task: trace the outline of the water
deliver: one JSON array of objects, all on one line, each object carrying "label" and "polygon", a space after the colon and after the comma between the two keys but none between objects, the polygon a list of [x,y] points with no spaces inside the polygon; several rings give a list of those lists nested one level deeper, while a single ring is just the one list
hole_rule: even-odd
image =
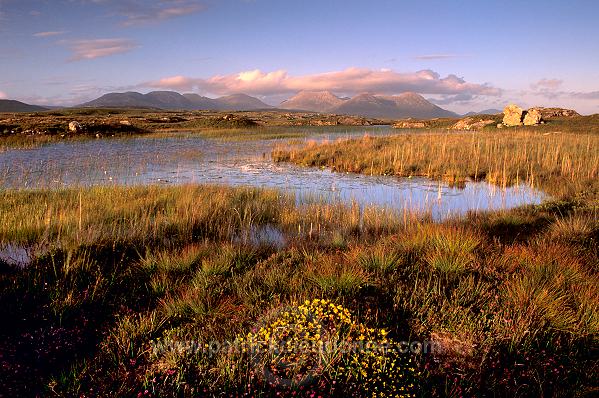
[{"label": "water", "polygon": [[[271,161],[270,154],[273,146],[286,140],[227,141],[183,134],[157,138],[140,137],[121,139],[106,139],[78,142],[62,142],[31,149],[11,150],[0,154],[0,186],[7,188],[57,188],[70,186],[204,183],[233,186],[246,186],[275,188],[296,194],[299,200],[315,197],[328,201],[341,201],[347,203],[356,203],[361,206],[375,205],[397,210],[409,209],[430,213],[435,220],[472,211],[499,209],[507,209],[525,204],[538,204],[545,198],[544,194],[526,185],[515,186],[502,189],[484,182],[467,182],[464,187],[458,188],[424,178],[403,178],[336,173],[326,170],[299,167],[288,164],[276,164]],[[361,136],[367,133],[372,136],[392,134],[398,131],[387,127],[332,128],[328,127],[313,127],[303,140],[333,140],[341,138]]]}]

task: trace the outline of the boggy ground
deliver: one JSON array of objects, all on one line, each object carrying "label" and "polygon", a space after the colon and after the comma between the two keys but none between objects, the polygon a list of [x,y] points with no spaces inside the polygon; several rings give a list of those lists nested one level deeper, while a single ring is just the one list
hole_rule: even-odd
[{"label": "boggy ground", "polygon": [[[412,214],[395,215],[383,210],[317,203],[298,205],[293,198],[274,191],[204,186],[158,187],[89,188],[52,191],[2,191],[0,202],[0,243],[35,248],[30,264],[15,265],[4,256],[0,272],[0,332],[1,394],[7,396],[335,396],[591,396],[597,393],[599,310],[598,237],[597,207],[571,198],[509,211],[480,214],[438,223]],[[364,341],[376,343],[387,341],[433,342],[433,352],[367,354],[307,350],[303,344],[336,341]],[[277,350],[260,354],[211,348],[215,343],[261,341],[261,348],[270,338],[294,348],[289,355]],[[285,383],[299,378],[305,383]]]},{"label": "boggy ground", "polygon": [[[266,127],[319,126],[340,125],[353,126],[383,124],[391,122],[368,118],[323,114],[311,112],[254,111],[236,112],[214,111],[175,111],[122,109],[82,108],[30,113],[0,113],[0,150],[15,147],[26,147],[54,141],[118,136],[137,135],[185,131],[212,134],[237,133],[240,128],[246,133],[255,133]],[[82,128],[77,131],[69,131],[69,124],[72,120],[78,122]],[[280,136],[280,132],[271,135],[275,137]]]}]

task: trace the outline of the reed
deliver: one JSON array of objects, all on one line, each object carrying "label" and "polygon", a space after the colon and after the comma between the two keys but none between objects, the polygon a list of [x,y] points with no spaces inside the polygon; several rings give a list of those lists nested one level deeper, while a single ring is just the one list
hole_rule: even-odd
[{"label": "reed", "polygon": [[599,135],[557,132],[541,134],[531,130],[511,131],[459,133],[452,132],[411,134],[399,134],[395,136],[374,138],[367,135],[360,139],[344,140],[318,144],[310,143],[302,147],[279,146],[272,151],[273,159],[278,162],[292,162],[300,165],[316,167],[329,167],[335,171],[360,173],[372,175],[390,175],[406,177],[419,176],[438,179],[458,184],[468,180],[485,180],[503,187],[524,182],[541,188],[554,195],[566,196],[587,188],[597,189],[596,182],[599,176]]}]

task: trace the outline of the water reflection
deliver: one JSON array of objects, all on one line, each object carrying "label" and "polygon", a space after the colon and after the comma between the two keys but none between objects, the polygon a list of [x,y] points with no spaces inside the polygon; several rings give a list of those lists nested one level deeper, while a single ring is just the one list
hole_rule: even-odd
[{"label": "water reflection", "polygon": [[[463,188],[451,187],[445,184],[423,178],[412,179],[337,173],[285,164],[273,164],[270,158],[271,148],[281,140],[229,141],[209,139],[191,135],[182,135],[157,138],[132,138],[58,143],[32,149],[8,151],[0,154],[0,182],[3,187],[17,188],[58,187],[85,185],[184,184],[199,183],[276,188],[295,193],[299,201],[315,197],[329,201],[339,200],[348,203],[353,202],[361,206],[376,205],[399,210],[408,209],[428,212],[436,219],[473,210],[504,209],[531,203],[539,203],[546,197],[543,193],[524,185],[502,189],[484,182],[467,182]],[[303,140],[334,139],[364,135],[381,135],[397,133],[394,129],[380,127],[335,129],[319,127],[313,129]]]}]

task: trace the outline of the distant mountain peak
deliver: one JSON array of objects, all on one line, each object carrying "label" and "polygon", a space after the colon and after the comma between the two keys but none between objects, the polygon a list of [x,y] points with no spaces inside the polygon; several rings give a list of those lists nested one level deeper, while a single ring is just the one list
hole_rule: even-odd
[{"label": "distant mountain peak", "polygon": [[370,93],[363,93],[359,94],[330,111],[335,113],[348,114],[378,118],[394,119],[409,118],[407,117],[426,119],[440,117],[455,117],[457,115],[433,104],[429,101],[419,94],[412,92],[407,92],[396,95],[378,95]]},{"label": "distant mountain peak", "polygon": [[329,91],[316,91],[302,90],[289,99],[282,102],[280,108],[286,109],[303,110],[307,111],[326,112],[342,104],[346,99],[340,98]]},{"label": "distant mountain peak", "polygon": [[193,93],[182,94],[172,91],[153,91],[146,94],[142,94],[137,92],[109,93],[102,96],[92,101],[82,104],[83,107],[117,107],[171,109],[194,110],[204,109],[205,110],[247,110],[266,109],[271,107],[258,99],[245,94],[234,94],[214,99],[206,97]]},{"label": "distant mountain peak", "polygon": [[216,101],[220,104],[222,109],[227,110],[253,110],[268,109],[272,107],[259,99],[248,95],[243,93],[236,93],[217,98]]}]

